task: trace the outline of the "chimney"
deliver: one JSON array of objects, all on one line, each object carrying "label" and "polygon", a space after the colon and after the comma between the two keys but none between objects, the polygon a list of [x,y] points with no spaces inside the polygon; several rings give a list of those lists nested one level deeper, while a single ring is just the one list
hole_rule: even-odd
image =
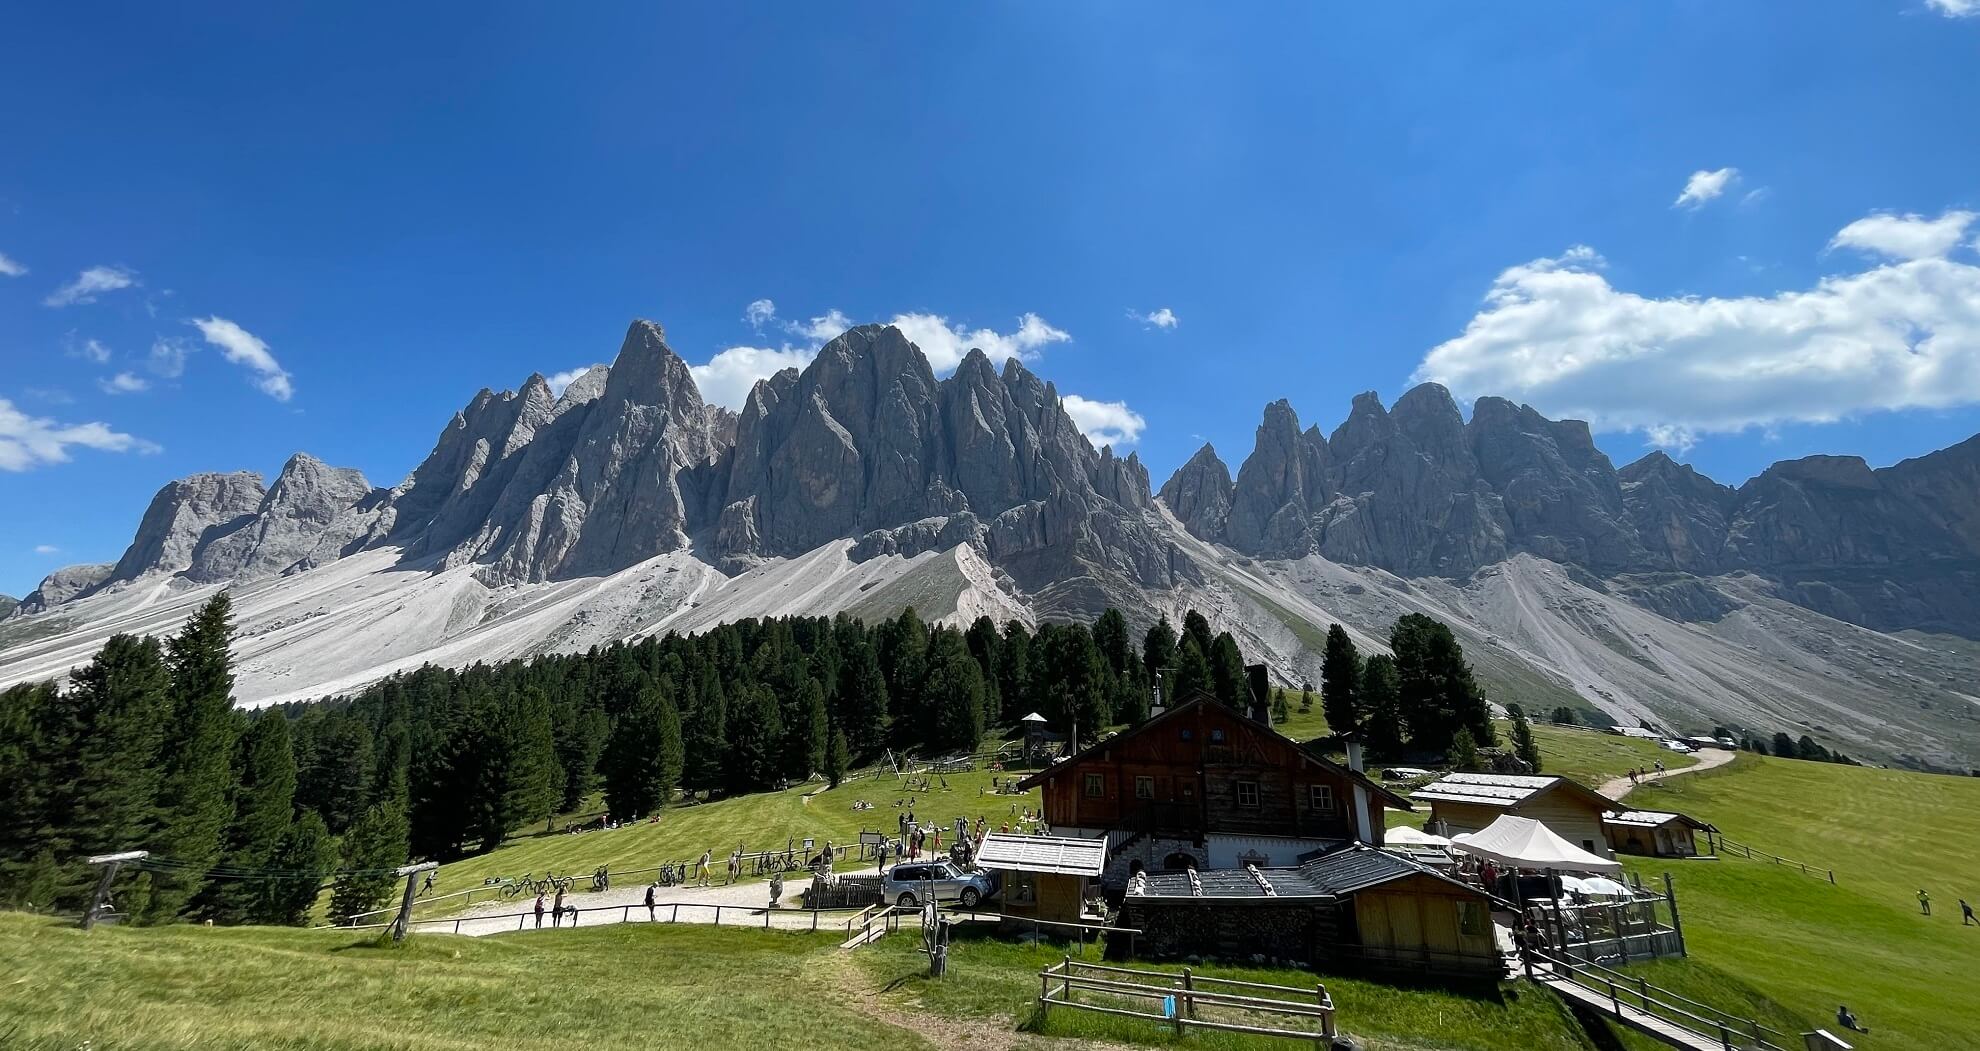
[{"label": "chimney", "polygon": [[1253,664],[1246,667],[1252,702],[1250,709],[1250,717],[1256,721],[1269,726],[1271,721],[1270,710],[1270,685],[1267,666],[1263,664]]},{"label": "chimney", "polygon": [[1364,772],[1363,747],[1359,740],[1349,738],[1346,742],[1346,755],[1347,765],[1350,770],[1359,773]]}]

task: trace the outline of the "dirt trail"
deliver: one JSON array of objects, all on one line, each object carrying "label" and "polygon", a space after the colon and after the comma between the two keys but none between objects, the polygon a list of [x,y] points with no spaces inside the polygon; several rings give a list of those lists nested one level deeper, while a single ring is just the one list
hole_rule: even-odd
[{"label": "dirt trail", "polygon": [[[1016,1021],[1008,1016],[989,1018],[960,1018],[938,1015],[916,1008],[872,985],[874,978],[859,966],[852,950],[815,957],[820,963],[814,975],[834,997],[855,1003],[864,1014],[922,1037],[937,1048],[959,1048],[968,1051],[1030,1051],[1047,1048],[1080,1051],[1130,1051],[1132,1045],[1083,1038],[1043,1037],[1016,1031]],[[910,936],[904,931],[888,937]]]},{"label": "dirt trail", "polygon": [[1701,749],[1696,754],[1697,762],[1688,766],[1670,769],[1660,772],[1650,771],[1634,782],[1627,776],[1617,777],[1603,784],[1598,790],[1605,798],[1618,801],[1641,784],[1723,766],[1731,762],[1737,756],[1737,752],[1721,749]]}]

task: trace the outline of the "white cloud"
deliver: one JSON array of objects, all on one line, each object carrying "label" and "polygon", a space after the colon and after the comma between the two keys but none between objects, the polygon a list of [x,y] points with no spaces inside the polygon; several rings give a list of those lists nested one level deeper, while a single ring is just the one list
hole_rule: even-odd
[{"label": "white cloud", "polygon": [[1010,358],[1031,359],[1038,349],[1048,344],[1071,340],[1070,334],[1052,326],[1037,314],[1028,312],[1019,318],[1019,327],[1008,335],[988,328],[968,329],[960,325],[951,326],[945,317],[923,313],[897,314],[889,323],[898,328],[919,347],[936,373],[945,373],[955,368],[970,349],[981,349],[996,363]]},{"label": "white cloud", "polygon": [[247,368],[255,374],[254,384],[258,389],[279,401],[287,403],[293,395],[292,378],[275,359],[266,343],[245,330],[233,321],[217,317],[189,321],[199,329],[207,342],[219,348],[227,361]]},{"label": "white cloud", "polygon": [[1878,410],[1948,407],[1980,403],[1980,267],[1940,257],[1891,262],[1770,296],[1652,298],[1616,289],[1598,271],[1600,258],[1583,248],[1557,259],[1539,259],[1502,272],[1463,333],[1429,351],[1414,378],[1443,382],[1461,397],[1500,395],[1528,402],[1550,415],[1586,418],[1598,431],[1638,430],[1657,443],[1680,447],[1700,436],[1791,422],[1827,422]]},{"label": "white cloud", "polygon": [[602,367],[597,364],[593,364],[562,371],[546,377],[546,382],[552,394],[560,397],[570,384],[594,368]]},{"label": "white cloud", "polygon": [[99,365],[108,363],[112,355],[109,348],[96,339],[87,339],[79,344],[75,342],[75,335],[72,331],[65,340],[67,347],[65,353],[72,357],[80,358]]},{"label": "white cloud", "polygon": [[761,298],[753,301],[746,306],[744,320],[753,328],[759,330],[767,323],[776,319],[776,308],[774,302],[767,298]]},{"label": "white cloud", "polygon": [[1941,15],[1952,18],[1959,18],[1980,15],[1980,0],[1926,0],[1928,6]]},{"label": "white cloud", "polygon": [[114,430],[100,422],[65,424],[46,418],[29,416],[21,412],[7,399],[0,398],[0,471],[22,472],[43,465],[67,462],[69,447],[76,446],[110,452],[156,453],[161,449],[155,444]]},{"label": "white cloud", "polygon": [[1695,209],[1720,196],[1738,178],[1738,168],[1727,167],[1712,171],[1700,170],[1692,173],[1683,190],[1674,203],[1673,207],[1682,207]]},{"label": "white cloud", "polygon": [[1145,325],[1165,329],[1175,329],[1179,324],[1179,319],[1169,307],[1163,307],[1145,314],[1128,309],[1128,317]]},{"label": "white cloud", "polygon": [[149,382],[129,371],[122,371],[107,379],[98,380],[98,385],[106,393],[112,395],[143,392],[149,388]]},{"label": "white cloud", "polygon": [[816,355],[816,349],[794,348],[771,349],[740,346],[726,349],[714,355],[708,363],[689,367],[705,401],[739,410],[746,402],[749,392],[759,380],[765,379],[786,368],[804,368]]},{"label": "white cloud", "polygon": [[787,322],[784,326],[787,331],[805,338],[815,346],[821,346],[853,327],[855,323],[835,307],[822,316],[812,318],[804,322]]},{"label": "white cloud", "polygon": [[1937,219],[1929,220],[1917,214],[1898,215],[1887,213],[1874,214],[1850,223],[1835,235],[1829,246],[1853,248],[1899,259],[1942,258],[1957,246],[1966,229],[1980,214],[1963,210],[1948,210]]},{"label": "white cloud", "polygon": [[27,267],[3,253],[0,253],[0,276],[13,277],[23,276],[29,272]]},{"label": "white cloud", "polygon": [[1112,445],[1119,446],[1135,443],[1146,425],[1145,419],[1121,401],[1109,402],[1095,401],[1069,393],[1062,398],[1065,411],[1094,446]]},{"label": "white cloud", "polygon": [[42,544],[34,547],[34,553],[40,555],[51,555],[59,553],[61,549],[54,545]]},{"label": "white cloud", "polygon": [[45,306],[62,307],[77,304],[93,303],[100,294],[132,287],[138,283],[134,272],[121,267],[95,266],[82,271],[75,280],[59,288],[44,300]]},{"label": "white cloud", "polygon": [[166,379],[174,379],[183,375],[187,356],[192,349],[183,339],[160,338],[154,341],[148,356],[147,367],[155,374]]}]

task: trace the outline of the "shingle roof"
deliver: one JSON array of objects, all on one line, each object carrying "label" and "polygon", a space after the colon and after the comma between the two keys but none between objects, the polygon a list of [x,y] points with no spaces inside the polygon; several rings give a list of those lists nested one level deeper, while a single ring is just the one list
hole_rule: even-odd
[{"label": "shingle roof", "polygon": [[1106,841],[1102,839],[1080,839],[999,833],[985,835],[976,855],[977,864],[983,867],[1010,871],[1078,875],[1098,877],[1105,868]]},{"label": "shingle roof", "polygon": [[1295,868],[1270,868],[1257,870],[1274,889],[1269,896],[1246,869],[1209,870],[1197,873],[1201,894],[1194,894],[1186,872],[1147,873],[1138,897],[1196,897],[1225,899],[1306,898],[1335,899],[1399,879],[1420,875],[1429,876],[1461,887],[1465,886],[1407,858],[1358,843],[1304,863]]},{"label": "shingle roof", "polygon": [[1505,807],[1514,807],[1541,793],[1562,788],[1606,809],[1608,801],[1590,789],[1563,777],[1547,775],[1516,775],[1473,773],[1454,773],[1411,791],[1412,799]]},{"label": "shingle roof", "polygon": [[1677,821],[1696,829],[1713,828],[1708,824],[1680,813],[1642,810],[1632,810],[1608,813],[1604,817],[1605,823],[1644,828],[1654,828]]}]

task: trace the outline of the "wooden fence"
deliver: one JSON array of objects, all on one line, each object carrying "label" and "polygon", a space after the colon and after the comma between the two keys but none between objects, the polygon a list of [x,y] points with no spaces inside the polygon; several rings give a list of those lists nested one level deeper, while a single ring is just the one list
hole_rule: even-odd
[{"label": "wooden fence", "polygon": [[[1149,1020],[1172,1028],[1178,1036],[1195,1029],[1310,1040],[1323,1048],[1337,1035],[1334,1005],[1323,984],[1310,989],[1196,976],[1188,967],[1179,973],[1125,968],[1080,962],[1068,956],[1041,971],[1041,1023],[1054,1007]],[[1153,1010],[1137,1010],[1121,1004],[1152,1001]]]},{"label": "wooden fence", "polygon": [[1622,1021],[1641,1016],[1722,1047],[1726,1051],[1786,1051],[1791,1038],[1752,1019],[1735,1016],[1651,984],[1642,977],[1535,948],[1524,955],[1528,977],[1545,982],[1567,982],[1598,994],[1597,1005]]},{"label": "wooden fence", "polygon": [[1719,836],[1716,840],[1717,852],[1722,856],[1743,858],[1748,860],[1767,861],[1797,869],[1804,874],[1816,878],[1824,878],[1833,885],[1837,882],[1833,870],[1772,854]]}]

